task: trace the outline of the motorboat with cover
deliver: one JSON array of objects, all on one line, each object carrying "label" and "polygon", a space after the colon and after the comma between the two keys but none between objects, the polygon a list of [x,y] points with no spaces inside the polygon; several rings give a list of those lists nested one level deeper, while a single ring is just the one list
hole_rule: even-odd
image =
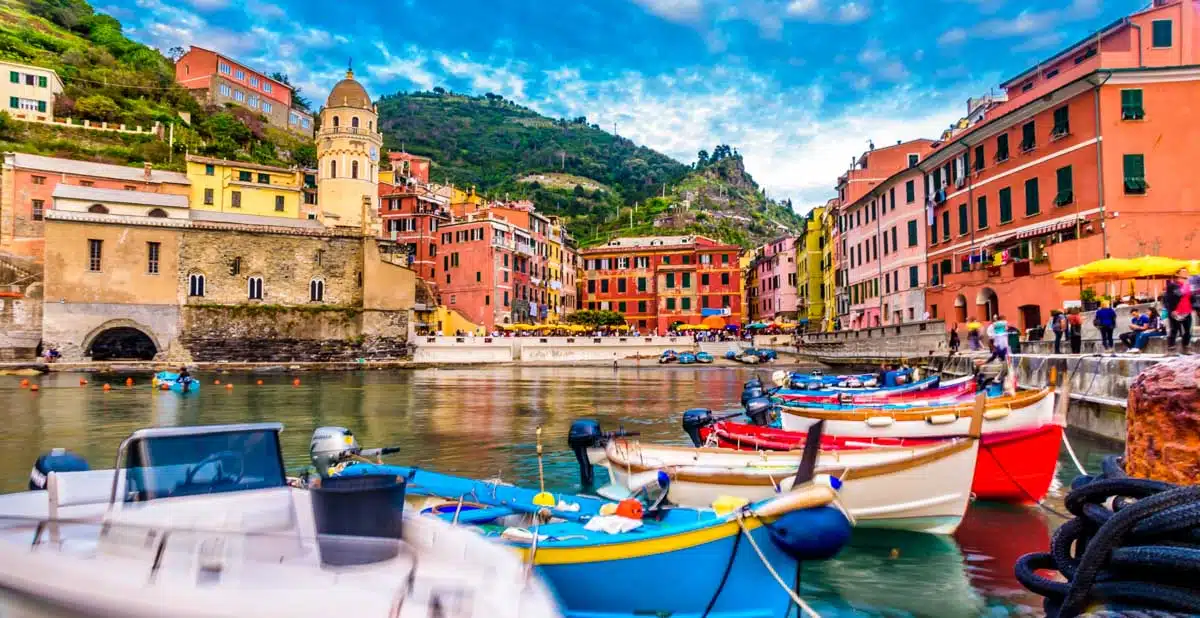
[{"label": "motorboat with cover", "polygon": [[[839,478],[842,484],[839,496],[857,526],[907,530],[951,535],[961,520],[969,503],[985,403],[981,397],[976,403],[973,421],[961,437],[915,446],[865,447],[861,449],[822,451],[816,461],[816,473]],[[748,500],[761,500],[789,490],[792,485],[787,471],[795,469],[803,454],[796,452],[750,452],[719,448],[696,448],[645,444],[622,438],[610,438],[596,430],[592,441],[578,440],[572,443],[585,484],[592,475],[591,466],[603,466],[608,472],[610,484],[596,491],[605,497],[620,498],[630,494],[647,472],[662,471],[669,477],[668,499],[675,504],[691,506],[708,504],[719,496],[735,496]],[[583,433],[582,421],[576,421],[571,434]]]},{"label": "motorboat with cover", "polygon": [[827,477],[812,480],[812,466],[796,465],[788,472],[802,478],[792,489],[753,502],[722,496],[696,508],[673,507],[664,501],[667,475],[656,472],[640,476],[637,498],[616,503],[594,496],[563,494],[519,487],[497,480],[473,480],[411,467],[388,465],[362,457],[352,434],[346,428],[328,427],[316,430],[311,451],[316,469],[336,479],[380,474],[405,478],[409,505],[430,518],[471,529],[535,566],[557,595],[567,615],[588,618],[642,615],[710,617],[778,616],[796,600],[795,586],[803,562],[833,557],[848,540],[851,526],[846,514],[836,506],[838,481]]},{"label": "motorboat with cover", "polygon": [[308,490],[292,486],[285,476],[277,423],[153,428],[136,431],[119,446],[114,470],[89,470],[80,457],[60,451],[38,459],[29,491],[0,496],[0,592],[7,609],[28,617],[242,618],[246,616],[296,616],[318,618],[339,615],[424,618],[430,616],[549,618],[561,615],[549,590],[517,557],[472,533],[431,518],[404,515],[404,480],[376,474]]}]

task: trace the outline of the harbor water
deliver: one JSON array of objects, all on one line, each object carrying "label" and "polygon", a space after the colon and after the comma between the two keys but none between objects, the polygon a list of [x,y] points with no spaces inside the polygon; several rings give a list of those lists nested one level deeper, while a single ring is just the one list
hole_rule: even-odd
[{"label": "harbor water", "polygon": [[[24,491],[35,456],[57,446],[85,455],[94,467],[111,467],[118,443],[132,431],[146,426],[275,421],[284,422],[283,444],[288,467],[306,466],[308,441],[313,429],[324,424],[352,428],[362,446],[398,446],[402,451],[388,461],[473,477],[492,478],[533,486],[539,482],[534,429],[544,426],[547,489],[572,493],[579,490],[576,461],[566,446],[566,431],[574,418],[595,418],[607,429],[637,430],[645,441],[689,444],[680,427],[681,412],[688,408],[734,409],[751,369],[719,367],[508,367],[317,373],[200,373],[201,392],[183,396],[151,389],[149,374],[93,374],[59,373],[26,378],[40,387],[37,392],[20,387],[21,376],[0,376],[0,492]],[[975,503],[954,537],[858,530],[849,546],[834,560],[804,566],[801,595],[824,616],[1004,616],[1041,614],[1039,598],[1023,590],[1012,575],[1012,563],[1023,553],[1043,549],[1061,519],[1040,508]],[[1070,434],[1076,453],[1090,471],[1115,447]],[[1078,473],[1065,451],[1060,456],[1058,480],[1046,505],[1062,511],[1063,487]],[[662,577],[686,577],[687,573],[665,573]]]}]

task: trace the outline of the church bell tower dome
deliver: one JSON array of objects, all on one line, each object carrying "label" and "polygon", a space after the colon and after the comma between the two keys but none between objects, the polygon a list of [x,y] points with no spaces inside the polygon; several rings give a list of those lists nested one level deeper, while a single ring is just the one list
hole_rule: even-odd
[{"label": "church bell tower dome", "polygon": [[320,114],[320,129],[317,134],[318,180],[318,204],[323,222],[329,226],[359,228],[365,233],[378,234],[371,228],[378,227],[377,186],[382,136],[379,130],[377,110],[365,88],[354,77],[353,70],[348,70],[344,79],[334,85]]}]

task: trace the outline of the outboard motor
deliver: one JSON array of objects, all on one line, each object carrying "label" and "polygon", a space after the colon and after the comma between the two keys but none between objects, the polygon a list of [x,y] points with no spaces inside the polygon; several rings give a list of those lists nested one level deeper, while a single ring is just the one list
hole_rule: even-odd
[{"label": "outboard motor", "polygon": [[81,456],[62,448],[56,448],[39,456],[36,460],[30,474],[29,490],[41,490],[46,489],[49,472],[65,472],[86,471],[90,469],[86,460]]},{"label": "outboard motor", "polygon": [[770,417],[772,406],[771,401],[764,397],[756,397],[747,401],[744,406],[746,415],[750,420],[752,424],[760,426],[766,426],[770,424]]},{"label": "outboard motor", "polygon": [[751,378],[751,379],[744,383],[744,389],[748,389],[754,387],[762,388],[763,384],[759,377],[756,376]]},{"label": "outboard motor", "polygon": [[603,446],[605,438],[598,421],[590,419],[580,419],[573,422],[570,427],[567,440],[568,445],[575,454],[579,468],[581,484],[585,487],[590,487],[594,481],[594,470],[587,453],[587,449]]},{"label": "outboard motor", "polygon": [[358,455],[362,451],[352,432],[348,428],[332,426],[318,427],[314,432],[310,441],[310,458],[319,475],[323,478],[329,477],[333,468],[353,455]]},{"label": "outboard motor", "polygon": [[713,421],[712,410],[701,408],[695,408],[684,411],[683,416],[682,425],[684,430],[691,439],[695,447],[700,447],[703,442],[700,433],[700,428],[711,424]]},{"label": "outboard motor", "polygon": [[752,399],[765,397],[766,394],[760,382],[759,386],[746,386],[741,395],[741,402],[743,407]]}]

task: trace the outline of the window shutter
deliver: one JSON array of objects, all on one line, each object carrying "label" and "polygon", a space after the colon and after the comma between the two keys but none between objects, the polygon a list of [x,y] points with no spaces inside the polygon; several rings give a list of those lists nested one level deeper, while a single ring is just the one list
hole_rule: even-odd
[{"label": "window shutter", "polygon": [[41,87],[47,87],[48,82],[47,77],[43,76],[38,76],[38,86]]},{"label": "window shutter", "polygon": [[1172,46],[1173,40],[1173,35],[1172,28],[1173,24],[1172,20],[1156,20],[1152,22],[1152,31],[1153,47],[1160,48],[1168,48]]},{"label": "window shutter", "polygon": [[986,196],[981,196],[978,198],[977,211],[977,228],[982,229],[988,227],[988,212]]},{"label": "window shutter", "polygon": [[38,101],[37,104],[37,111],[42,113],[46,112],[47,106],[46,102],[44,101]]},{"label": "window shutter", "polygon": [[10,71],[10,83],[20,83],[20,74],[15,71]]},{"label": "window shutter", "polygon": [[1035,178],[1026,181],[1025,186],[1026,208],[1026,215],[1028,216],[1037,214],[1040,210],[1039,199],[1038,182]]},{"label": "window shutter", "polygon": [[10,107],[14,109],[20,108],[19,107],[19,98],[17,97],[10,97]]}]

